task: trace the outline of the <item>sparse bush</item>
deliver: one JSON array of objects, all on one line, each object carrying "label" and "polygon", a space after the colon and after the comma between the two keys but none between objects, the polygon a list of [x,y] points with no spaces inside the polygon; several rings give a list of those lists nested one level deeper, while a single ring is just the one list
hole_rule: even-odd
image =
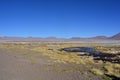
[{"label": "sparse bush", "polygon": [[111,80],[113,79],[105,75],[102,77],[106,80]]},{"label": "sparse bush", "polygon": [[106,73],[106,74],[111,75],[116,77],[120,77],[120,64],[114,64],[107,62],[104,68],[105,68],[107,72]]},{"label": "sparse bush", "polygon": [[103,71],[102,71],[98,69],[93,68],[92,70],[91,68],[91,71],[92,73],[98,75],[102,75],[100,76],[104,75]]}]

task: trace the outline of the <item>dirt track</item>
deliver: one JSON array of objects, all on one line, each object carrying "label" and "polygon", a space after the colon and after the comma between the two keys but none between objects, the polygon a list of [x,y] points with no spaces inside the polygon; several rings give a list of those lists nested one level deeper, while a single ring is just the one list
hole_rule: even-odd
[{"label": "dirt track", "polygon": [[[97,77],[92,74],[87,74],[82,72],[74,71],[76,72],[65,71],[65,69],[67,69],[70,67],[68,66],[60,66],[62,67],[55,65],[54,64],[54,63],[49,61],[49,59],[47,57],[41,56],[39,58],[36,62],[37,63],[32,63],[31,60],[24,58],[20,55],[18,54],[20,53],[13,53],[9,52],[4,49],[0,49],[0,80],[99,80],[103,79],[101,77]],[[61,71],[60,69],[61,67]],[[62,70],[63,68],[64,70]]]}]

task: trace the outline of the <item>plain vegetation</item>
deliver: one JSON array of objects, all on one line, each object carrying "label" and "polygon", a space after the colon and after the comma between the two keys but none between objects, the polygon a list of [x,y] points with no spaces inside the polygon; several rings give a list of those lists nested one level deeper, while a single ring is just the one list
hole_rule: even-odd
[{"label": "plain vegetation", "polygon": [[[79,71],[88,73],[92,73],[99,76],[103,77],[106,80],[111,80],[115,78],[118,79],[120,79],[120,62],[119,64],[120,58],[120,46],[103,46],[102,44],[96,43],[91,43],[93,44],[87,43],[78,43],[80,44],[74,43],[55,43],[51,42],[41,43],[24,43],[20,42],[22,43],[0,43],[0,48],[5,49],[8,51],[15,52],[21,52],[20,56],[21,55],[25,58],[29,58],[31,60],[31,64],[36,64],[36,59],[38,59],[41,54],[44,56],[46,56],[53,60],[54,63],[57,64],[63,65],[70,64],[76,64],[76,65],[71,67],[74,69],[63,70],[59,69],[53,69],[53,71],[60,72],[64,72],[68,73],[76,71]],[[92,47],[96,50],[100,52],[101,52],[100,56],[88,55],[80,55],[80,52],[73,52],[69,53],[64,51],[60,51],[61,48],[66,48],[69,47]],[[119,52],[115,54],[109,52],[117,52],[115,51]],[[45,70],[49,70],[51,69],[45,68],[43,69]],[[105,60],[109,58],[112,61],[107,60]],[[118,62],[115,62],[116,58]],[[100,59],[95,59],[94,58],[98,58]],[[101,59],[99,58],[101,58],[105,58],[103,59]],[[113,59],[114,57],[114,61]]]}]

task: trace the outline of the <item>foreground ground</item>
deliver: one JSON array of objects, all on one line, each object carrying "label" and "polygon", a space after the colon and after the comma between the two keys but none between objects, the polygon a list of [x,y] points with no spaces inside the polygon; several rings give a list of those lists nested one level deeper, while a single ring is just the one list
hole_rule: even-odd
[{"label": "foreground ground", "polygon": [[[78,45],[70,44],[65,45],[59,44],[52,44],[48,43],[42,44],[35,43],[31,44],[21,43],[1,43],[0,46],[0,80],[111,80],[115,78],[113,78],[104,74],[110,74],[113,76],[117,77],[116,79],[119,79],[120,71],[120,65],[117,63],[109,63],[111,62],[103,63],[102,61],[98,61],[96,62],[92,60],[93,58],[94,57],[84,56],[80,57],[73,54],[69,54],[65,52],[62,52],[58,51],[59,48],[75,46],[79,46]],[[110,72],[110,71],[105,68],[110,68],[111,72],[112,73],[107,73]],[[106,67],[108,66],[113,66],[111,67]],[[117,75],[113,75],[113,73],[115,74]],[[82,46],[84,46],[83,43]],[[115,72],[117,73],[114,73]]]}]

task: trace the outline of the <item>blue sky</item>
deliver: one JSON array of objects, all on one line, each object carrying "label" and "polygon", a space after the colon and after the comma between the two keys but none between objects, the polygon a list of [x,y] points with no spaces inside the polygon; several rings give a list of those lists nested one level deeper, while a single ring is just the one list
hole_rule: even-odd
[{"label": "blue sky", "polygon": [[47,37],[51,36],[58,37],[67,37],[65,38],[74,37],[90,37],[98,35],[103,35],[110,36],[120,32],[120,0],[0,0],[0,36],[11,36],[30,37],[28,36],[37,37]]}]

